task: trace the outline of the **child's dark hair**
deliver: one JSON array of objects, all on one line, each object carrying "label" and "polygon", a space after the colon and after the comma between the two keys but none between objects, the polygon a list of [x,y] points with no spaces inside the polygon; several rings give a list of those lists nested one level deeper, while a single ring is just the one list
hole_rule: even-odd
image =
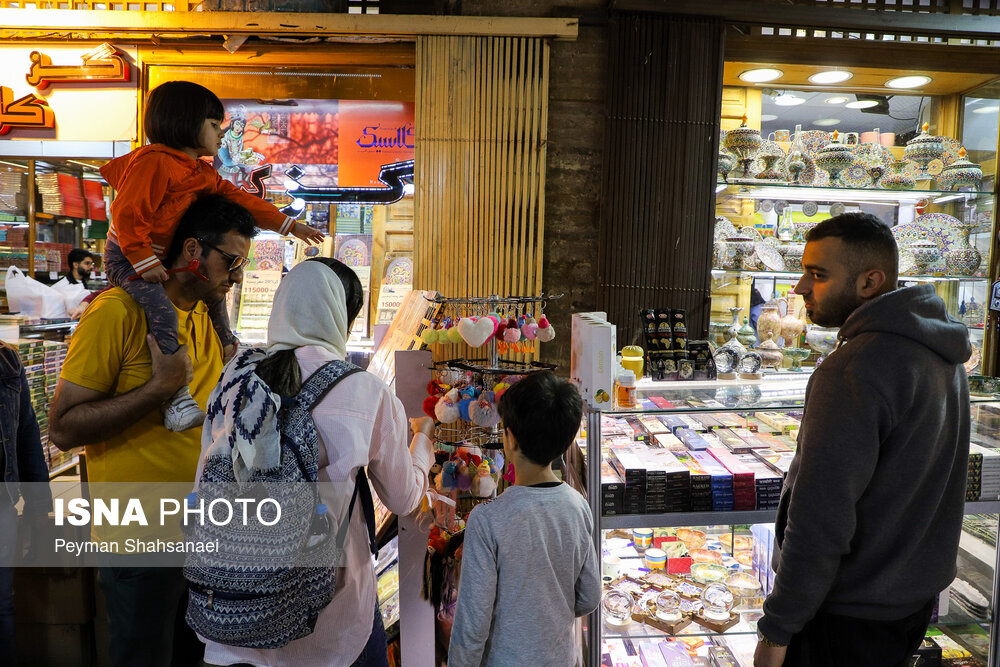
[{"label": "child's dark hair", "polygon": [[501,397],[498,408],[504,427],[509,430],[516,440],[523,455],[535,464],[547,465],[561,456],[572,443],[581,426],[582,410],[582,399],[576,387],[547,370],[530,374],[509,387]]},{"label": "child's dark hair", "polygon": [[224,118],[224,107],[218,97],[205,87],[188,81],[171,81],[162,84],[150,92],[147,98],[144,117],[144,134],[150,143],[160,143],[178,150],[200,146],[199,136],[205,120],[211,118],[221,122]]}]

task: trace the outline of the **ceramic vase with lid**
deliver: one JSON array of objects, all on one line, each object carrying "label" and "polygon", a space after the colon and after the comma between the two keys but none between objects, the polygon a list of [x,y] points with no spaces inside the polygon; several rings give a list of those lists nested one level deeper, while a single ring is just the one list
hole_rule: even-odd
[{"label": "ceramic vase with lid", "polygon": [[790,310],[781,320],[781,338],[783,339],[785,347],[796,347],[805,329],[805,322]]},{"label": "ceramic vase with lid", "polygon": [[920,236],[917,240],[910,243],[907,247],[914,259],[914,270],[917,275],[925,274],[931,265],[940,258],[940,251],[937,244],[929,239],[926,232],[921,232]]},{"label": "ceramic vase with lid", "polygon": [[851,147],[840,143],[838,131],[834,131],[831,143],[819,150],[815,158],[816,166],[828,172],[830,179],[830,185],[841,186],[840,174],[854,163],[856,157]]},{"label": "ceramic vase with lid", "polygon": [[800,243],[790,243],[781,246],[778,250],[784,260],[786,270],[792,272],[802,271],[802,258],[804,251],[804,244]]},{"label": "ceramic vase with lid", "polygon": [[761,311],[757,319],[757,336],[760,341],[772,340],[776,340],[781,331],[781,318],[777,304],[773,303],[766,303],[761,306]]},{"label": "ceramic vase with lid", "polygon": [[761,358],[763,366],[776,369],[780,366],[783,360],[783,355],[780,349],[772,339],[768,338],[762,342],[755,348]]},{"label": "ceramic vase with lid", "polygon": [[747,126],[747,116],[743,115],[741,127],[728,131],[725,140],[725,148],[736,157],[740,165],[740,177],[745,178],[750,176],[750,166],[757,155],[762,144],[762,139],[759,130]]},{"label": "ceramic vase with lid", "polygon": [[916,186],[915,179],[906,173],[907,161],[893,161],[890,166],[890,173],[883,176],[880,183],[881,187],[888,190],[907,190],[912,189]]},{"label": "ceramic vase with lid", "polygon": [[949,275],[972,276],[977,272],[982,261],[982,256],[979,250],[970,243],[970,235],[974,228],[974,224],[962,223],[955,226],[962,236],[957,245],[943,254]]},{"label": "ceramic vase with lid", "polygon": [[981,166],[966,159],[966,151],[963,146],[959,152],[959,158],[944,168],[937,178],[938,185],[944,190],[950,190],[954,188],[971,187],[975,190],[979,187],[983,174]]},{"label": "ceramic vase with lid", "polygon": [[944,154],[944,145],[942,137],[928,134],[929,123],[924,122],[920,135],[907,142],[903,155],[904,159],[911,160],[919,165],[922,171],[926,173],[928,163],[936,159],[940,159]]},{"label": "ceramic vase with lid", "polygon": [[748,348],[752,347],[756,342],[756,335],[754,329],[749,325],[749,321],[747,317],[744,317],[742,326],[738,329],[737,338],[742,344]]}]

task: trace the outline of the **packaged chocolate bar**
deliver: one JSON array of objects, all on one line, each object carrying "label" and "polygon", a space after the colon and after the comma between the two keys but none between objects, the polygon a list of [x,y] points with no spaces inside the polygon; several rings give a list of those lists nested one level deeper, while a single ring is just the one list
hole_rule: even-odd
[{"label": "packaged chocolate bar", "polygon": [[687,334],[686,317],[686,311],[682,309],[672,309],[670,312],[672,331],[675,333],[680,333]]}]

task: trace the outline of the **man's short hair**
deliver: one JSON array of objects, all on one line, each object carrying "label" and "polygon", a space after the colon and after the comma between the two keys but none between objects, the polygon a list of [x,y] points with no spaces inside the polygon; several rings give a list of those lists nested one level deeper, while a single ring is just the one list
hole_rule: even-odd
[{"label": "man's short hair", "polygon": [[67,262],[71,270],[74,263],[81,262],[88,258],[95,260],[95,256],[91,253],[84,249],[79,248],[75,248],[69,252],[67,258]]},{"label": "man's short hair", "polygon": [[881,269],[885,274],[887,283],[894,286],[898,278],[898,247],[889,227],[877,217],[869,213],[859,212],[849,212],[824,220],[807,233],[806,241],[810,242],[832,237],[839,238],[849,250],[849,256],[843,259],[855,277],[865,271],[875,268]]},{"label": "man's short hair", "polygon": [[145,136],[150,143],[160,143],[175,149],[196,148],[200,146],[199,137],[205,120],[209,118],[223,122],[225,111],[222,103],[216,95],[203,86],[187,81],[171,81],[162,84],[150,92],[147,98],[143,124]]},{"label": "man's short hair", "polygon": [[181,253],[185,239],[194,238],[204,243],[218,246],[228,232],[233,231],[246,238],[253,238],[257,233],[256,223],[251,213],[245,208],[221,195],[208,195],[197,200],[189,207],[180,220],[164,264],[167,268],[171,267],[176,259]]},{"label": "man's short hair", "polygon": [[498,405],[498,411],[504,425],[516,439],[523,455],[537,465],[547,465],[561,456],[572,443],[581,426],[582,408],[581,396],[575,386],[547,371],[530,374],[509,387],[502,396]]}]

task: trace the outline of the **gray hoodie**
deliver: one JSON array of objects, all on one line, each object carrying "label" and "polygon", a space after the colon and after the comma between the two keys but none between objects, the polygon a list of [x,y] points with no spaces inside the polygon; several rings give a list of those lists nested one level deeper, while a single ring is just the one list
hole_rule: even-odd
[{"label": "gray hoodie", "polygon": [[931,284],[886,293],[854,310],[840,330],[841,346],[815,371],[808,384],[797,450],[784,485],[776,522],[775,585],[766,601],[759,629],[768,639],[785,644],[819,611],[870,619],[894,620],[916,612],[954,579],[967,480],[970,419],[967,377],[962,364],[971,356],[967,328],[950,317]]}]

